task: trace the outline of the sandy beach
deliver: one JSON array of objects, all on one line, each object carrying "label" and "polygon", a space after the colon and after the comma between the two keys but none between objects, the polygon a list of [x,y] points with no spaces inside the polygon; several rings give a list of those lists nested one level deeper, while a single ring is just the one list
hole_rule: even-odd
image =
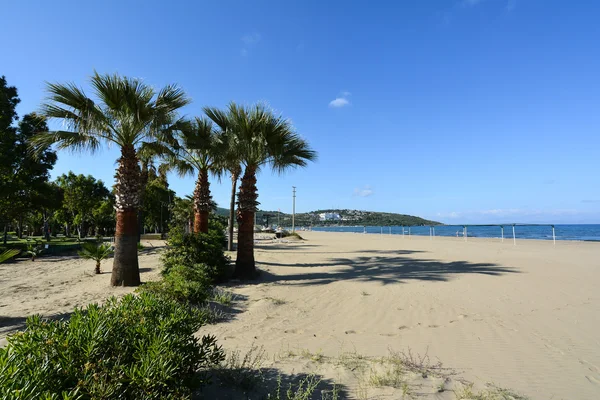
[{"label": "sandy beach", "polygon": [[[100,303],[112,296],[121,296],[133,292],[134,288],[128,287],[109,287],[112,264],[112,258],[102,262],[102,274],[98,275],[94,274],[95,262],[91,260],[85,260],[76,255],[66,256],[41,257],[34,261],[19,258],[17,262],[0,264],[0,347],[4,342],[3,338],[9,333],[24,326],[26,317],[33,314],[40,314],[49,318],[60,318],[68,316],[76,307],[84,307],[90,303],[96,302]],[[144,241],[145,247],[140,254],[139,262],[142,281],[158,280],[160,268],[158,253],[164,245],[164,241]]]},{"label": "sandy beach", "polygon": [[[492,382],[501,387],[509,388],[535,399],[600,399],[600,262],[600,244],[584,242],[558,242],[554,248],[551,241],[517,241],[516,247],[509,241],[444,238],[412,237],[342,233],[300,232],[307,240],[303,242],[258,245],[256,255],[259,267],[265,271],[263,282],[231,288],[240,298],[241,311],[229,322],[207,327],[204,331],[216,334],[227,349],[247,349],[252,343],[262,346],[271,356],[286,353],[322,354],[333,359],[348,351],[373,357],[384,356],[391,350],[427,354],[433,360],[439,360],[468,380],[478,383]],[[345,375],[333,367],[296,358],[287,362],[276,362],[295,372],[311,370],[328,379],[344,381],[353,397],[377,395],[383,398],[400,398],[397,392],[362,387],[359,377]]]},{"label": "sandy beach", "polygon": [[[287,374],[315,373],[327,381],[340,383],[348,398],[402,398],[400,388],[379,388],[369,384],[374,364],[362,371],[358,368],[340,366],[340,358],[352,353],[357,359],[383,357],[394,351],[430,356],[431,364],[440,361],[454,373],[444,394],[434,389],[445,381],[414,377],[410,392],[420,398],[455,399],[452,389],[462,379],[475,382],[477,388],[490,381],[500,387],[509,388],[535,399],[600,399],[600,256],[600,243],[577,242],[523,241],[501,243],[497,240],[414,237],[341,233],[300,232],[307,240],[299,242],[260,241],[256,249],[257,264],[263,272],[261,280],[250,284],[231,283],[225,289],[236,294],[230,320],[203,328],[199,334],[214,333],[226,350],[245,352],[253,346],[263,347],[266,355],[263,367],[272,367]],[[112,288],[108,285],[111,260],[103,264],[103,275],[93,275],[93,262],[79,259],[47,257],[34,262],[25,260],[0,266],[0,337],[21,326],[26,316],[35,313],[51,316],[67,315],[77,306],[130,292],[132,288]],[[158,279],[158,251],[149,249],[139,257],[143,281]]]}]

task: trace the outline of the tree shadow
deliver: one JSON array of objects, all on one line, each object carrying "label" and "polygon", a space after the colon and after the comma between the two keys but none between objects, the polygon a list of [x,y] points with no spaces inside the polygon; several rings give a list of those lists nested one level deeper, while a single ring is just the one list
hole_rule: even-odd
[{"label": "tree shadow", "polygon": [[[321,262],[317,263],[289,263],[263,262],[257,261],[257,264],[269,266],[284,267],[305,267],[310,268],[315,267],[319,267],[336,266],[341,264],[336,262],[324,263]],[[424,253],[424,251],[404,250],[387,251],[371,250],[363,250],[359,251],[356,251],[357,254],[362,253],[379,253],[386,254],[403,255],[407,255],[417,253]],[[302,252],[302,254],[348,254],[348,251],[337,251],[335,252]],[[342,260],[341,258],[338,260]]]},{"label": "tree shadow", "polygon": [[255,250],[297,250],[305,248],[322,247],[321,245],[311,244],[304,243],[300,241],[291,241],[283,243],[278,242],[255,244],[254,246]]},{"label": "tree shadow", "polygon": [[[22,330],[26,327],[26,321],[28,317],[16,317],[4,316],[0,315],[0,338],[10,335],[17,331]],[[67,319],[72,315],[72,311],[68,313],[62,313],[47,315],[43,315],[42,319],[53,321]]]},{"label": "tree shadow", "polygon": [[499,276],[511,273],[521,273],[517,269],[490,263],[474,263],[460,260],[449,262],[430,259],[419,259],[391,254],[388,256],[361,256],[353,258],[332,258],[328,262],[314,263],[280,263],[258,262],[259,265],[278,267],[288,267],[325,268],[321,271],[289,274],[284,272],[278,275],[268,271],[262,270],[260,274],[259,282],[274,282],[283,281],[297,285],[311,285],[328,284],[336,281],[349,280],[368,282],[377,282],[383,284],[404,283],[411,280],[433,281],[444,282],[463,274],[478,274],[490,276]]},{"label": "tree shadow", "polygon": [[[213,312],[216,317],[216,323],[228,322],[234,319],[239,314],[245,312],[247,308],[246,305],[248,301],[248,296],[240,294],[235,294],[231,293],[233,298],[231,304],[227,305],[214,300],[209,300],[207,303],[208,308]],[[221,285],[219,288],[223,288]]]},{"label": "tree shadow", "polygon": [[[254,370],[247,368],[223,368],[210,371],[213,378],[210,385],[194,393],[192,399],[236,400],[243,399],[249,400],[273,398],[278,399],[291,398],[295,399],[318,400],[331,398],[335,388],[338,398],[343,399],[348,398],[348,389],[343,385],[337,384],[333,381],[317,374],[287,374],[275,368],[270,367]],[[294,397],[287,397],[287,392],[290,387],[295,394],[301,384],[304,390],[308,382],[312,382],[314,389],[311,394],[298,395]],[[276,396],[279,385],[280,397]]]},{"label": "tree shadow", "polygon": [[152,255],[157,254],[166,247],[162,246],[160,247],[146,247],[139,249],[138,250],[138,255]]}]

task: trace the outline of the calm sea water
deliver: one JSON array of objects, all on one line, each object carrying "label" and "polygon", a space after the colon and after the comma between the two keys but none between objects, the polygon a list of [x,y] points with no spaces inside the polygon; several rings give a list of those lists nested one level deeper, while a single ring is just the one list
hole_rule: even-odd
[{"label": "calm sea water", "polygon": [[[596,224],[592,225],[578,224],[576,225],[555,225],[556,240],[600,241],[600,225]],[[373,234],[390,234],[402,235],[404,230],[404,234],[407,235],[409,228],[397,226],[387,227],[372,226],[362,227],[339,226],[337,227],[314,227],[313,231],[338,232],[346,232],[363,233],[366,229],[366,233]],[[518,239],[531,239],[552,240],[552,226],[525,226],[515,225],[515,237]],[[498,226],[467,226],[467,237],[501,238],[501,228]],[[454,225],[447,225],[443,226],[435,226],[435,236],[456,236],[463,237],[463,227]],[[410,235],[430,236],[430,229],[427,225],[420,227],[410,227]],[[512,238],[512,225],[504,225],[504,238]]]}]

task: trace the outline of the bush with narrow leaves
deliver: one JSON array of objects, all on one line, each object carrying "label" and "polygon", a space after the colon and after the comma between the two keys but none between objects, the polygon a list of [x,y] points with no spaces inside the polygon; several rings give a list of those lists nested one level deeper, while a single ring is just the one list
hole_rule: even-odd
[{"label": "bush with narrow leaves", "polygon": [[111,298],[102,306],[93,304],[84,309],[77,309],[67,321],[47,321],[37,316],[28,318],[26,330],[10,336],[6,347],[0,350],[0,399],[177,399],[190,398],[192,390],[207,383],[208,376],[200,372],[221,362],[225,356],[213,336],[205,336],[199,339],[193,335],[205,322],[204,314],[166,298],[143,293],[138,296],[128,295],[121,299]]},{"label": "bush with narrow leaves", "polygon": [[169,271],[169,273],[164,275],[162,280],[149,282],[145,284],[138,289],[139,292],[148,292],[174,300],[179,302],[186,303],[200,304],[206,301],[212,293],[211,282],[207,275],[203,265],[199,265],[191,267],[180,265],[175,265]]},{"label": "bush with narrow leaves", "polygon": [[164,253],[161,259],[163,263],[163,275],[168,275],[173,268],[177,266],[185,266],[191,268],[202,268],[212,283],[218,283],[226,281],[229,277],[231,273],[230,260],[224,253],[224,249],[225,237],[223,231],[216,229],[209,229],[209,233],[186,234],[180,231],[172,230],[169,235],[168,248]]}]

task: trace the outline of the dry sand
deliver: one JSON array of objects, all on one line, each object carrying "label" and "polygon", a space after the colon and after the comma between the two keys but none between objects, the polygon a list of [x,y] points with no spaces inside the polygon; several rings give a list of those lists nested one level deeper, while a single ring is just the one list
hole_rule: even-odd
[{"label": "dry sand", "polygon": [[[600,399],[600,243],[557,242],[556,247],[549,241],[518,241],[515,247],[510,241],[443,238],[411,237],[341,233],[305,232],[305,242],[257,245],[256,256],[258,266],[264,271],[263,282],[230,288],[241,297],[236,304],[239,311],[230,322],[207,327],[202,331],[216,334],[226,349],[248,349],[253,343],[264,348],[273,367],[290,372],[315,372],[327,379],[341,382],[353,398],[400,398],[402,392],[368,387],[369,369],[361,377],[337,366],[340,354],[351,352],[367,356],[385,356],[389,350],[428,354],[432,361],[439,360],[468,380],[480,383],[491,382],[514,390],[535,399]],[[431,398],[456,398],[435,392],[435,384],[421,382],[411,389],[413,393],[430,394]],[[330,357],[328,362],[313,362],[322,355]]]},{"label": "dry sand", "polygon": [[[339,382],[349,398],[401,398],[403,391],[432,399],[455,399],[452,389],[460,387],[457,381],[462,377],[481,385],[488,382],[515,390],[536,399],[600,399],[600,243],[570,242],[524,241],[500,243],[496,240],[472,240],[414,237],[336,233],[306,232],[304,242],[257,244],[256,255],[258,266],[265,271],[260,282],[227,288],[237,295],[231,320],[203,328],[199,334],[214,333],[227,351],[239,349],[243,352],[255,345],[264,347],[267,357],[263,364],[285,374],[314,372],[326,380]],[[48,316],[70,313],[74,307],[130,292],[131,288],[109,288],[111,259],[103,265],[104,275],[93,276],[93,262],[74,258],[43,258],[36,262],[26,261],[0,265],[0,338],[21,325],[28,314],[39,313]],[[445,381],[434,373],[426,378],[408,373],[402,377],[409,385],[404,388],[375,388],[370,379],[389,367],[373,362],[361,367],[363,357],[385,357],[391,349],[429,355],[432,362],[439,360],[459,374],[445,383],[446,392],[438,393],[436,388]],[[155,252],[139,256],[143,281],[158,279],[159,256]]]},{"label": "dry sand", "polygon": [[[71,256],[41,257],[35,261],[20,259],[13,263],[0,264],[0,347],[4,344],[4,337],[9,333],[24,326],[26,317],[33,314],[40,314],[46,317],[59,318],[66,316],[73,311],[75,307],[83,307],[90,303],[101,302],[112,296],[121,296],[132,292],[135,288],[127,287],[110,287],[110,278],[113,258],[102,261],[102,274],[98,275],[94,274],[95,262],[91,260],[85,260],[76,255]],[[142,241],[145,247],[140,254],[139,259],[142,281],[158,280],[160,267],[157,252],[164,245],[164,241]]]}]

